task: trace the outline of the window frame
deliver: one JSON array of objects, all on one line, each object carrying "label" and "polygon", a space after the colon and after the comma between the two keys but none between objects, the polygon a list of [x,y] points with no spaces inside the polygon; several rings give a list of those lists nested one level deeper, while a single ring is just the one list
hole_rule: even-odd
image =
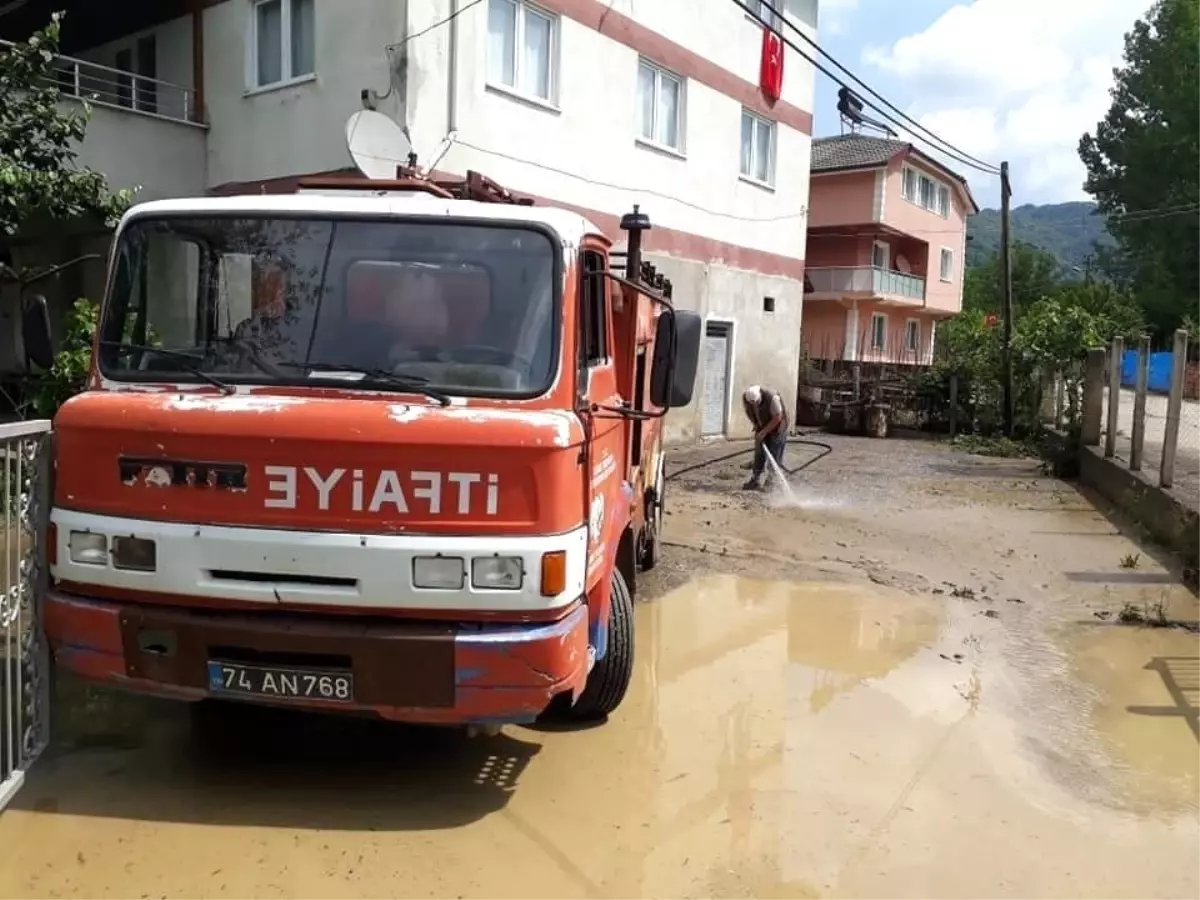
[{"label": "window frame", "polygon": [[[954,252],[953,247],[941,246],[939,258],[939,281],[947,283],[952,282],[954,275]],[[948,259],[948,267],[950,272],[946,273]]]},{"label": "window frame", "polygon": [[[250,95],[274,90],[315,80],[317,76],[316,55],[317,44],[316,37],[317,0],[310,0],[313,8],[313,40],[312,55],[313,67],[312,72],[293,74],[292,43],[292,16],[295,0],[250,0],[248,36],[246,51],[246,94]],[[280,23],[281,35],[280,58],[280,80],[263,83],[259,83],[259,11],[261,7],[276,2],[280,4]]]},{"label": "window frame", "polygon": [[[870,348],[872,352],[886,352],[887,344],[888,314],[876,311],[872,313],[871,322],[871,339]],[[881,330],[876,327],[876,321],[884,323]],[[878,344],[876,340],[877,333],[880,337]]]},{"label": "window frame", "polygon": [[[885,241],[873,240],[871,256],[871,264],[873,268],[879,268],[887,271],[891,269],[891,246]],[[875,251],[882,248],[883,252],[883,265],[876,265],[875,258]]]},{"label": "window frame", "polygon": [[[784,10],[783,9],[784,0],[774,0],[768,4],[780,12],[778,16],[765,6],[769,0],[751,0],[749,5],[753,4],[760,18],[766,21],[778,32],[782,32]],[[762,23],[748,12],[744,13],[745,19],[760,28],[764,27]]]},{"label": "window frame", "polygon": [[[561,48],[561,30],[562,18],[559,13],[528,0],[487,0],[489,26],[484,29],[484,42],[490,41],[490,11],[493,3],[506,3],[514,8],[513,44],[510,51],[514,84],[510,85],[493,80],[485,42],[484,65],[484,75],[485,87],[523,101],[555,111],[559,111],[559,99]],[[548,55],[548,96],[544,97],[523,89],[521,60],[523,55],[518,51],[522,46],[525,33],[525,17],[531,12],[550,20],[550,45]]]},{"label": "window frame", "polygon": [[610,332],[608,317],[608,293],[607,262],[603,253],[598,250],[586,248],[580,251],[580,362],[583,369],[587,370],[608,365],[612,363],[612,336]]},{"label": "window frame", "polygon": [[[647,137],[637,130],[634,142],[682,157],[686,155],[686,134],[687,78],[643,56],[638,56],[638,76],[635,86],[635,99],[639,106],[641,102],[640,89],[641,82],[640,75],[643,68],[650,70],[654,76],[654,92],[653,117],[651,125],[652,137]],[[673,80],[678,86],[678,99],[675,114],[675,126],[679,145],[673,145],[659,139],[659,111],[658,100],[662,78]],[[637,116],[635,109],[635,121]]]},{"label": "window frame", "polygon": [[[778,123],[746,107],[742,107],[738,131],[739,139],[738,144],[739,178],[748,183],[764,189],[775,190],[776,167],[778,140]],[[759,179],[752,174],[741,171],[741,142],[742,124],[748,116],[756,124],[760,122],[769,124],[770,141],[769,156],[767,163],[768,180],[764,181]],[[752,137],[750,167],[752,171],[755,167],[755,151],[758,141],[758,127],[752,130]]]},{"label": "window frame", "polygon": [[[921,322],[919,318],[910,317],[906,319],[905,326],[904,350],[913,352],[920,353],[921,349]],[[910,333],[915,336],[915,341],[910,341]]]},{"label": "window frame", "polygon": [[[901,198],[926,211],[943,218],[948,218],[952,208],[951,189],[946,182],[914,166],[905,164],[902,168],[901,177]],[[931,202],[927,205],[922,199],[923,182],[930,184]],[[910,175],[913,182],[910,188],[909,180]]]}]

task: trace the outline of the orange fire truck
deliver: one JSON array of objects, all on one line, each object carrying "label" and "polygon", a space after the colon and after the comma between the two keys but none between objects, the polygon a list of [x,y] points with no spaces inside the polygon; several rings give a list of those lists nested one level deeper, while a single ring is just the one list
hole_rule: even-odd
[{"label": "orange fire truck", "polygon": [[[107,685],[191,701],[218,698],[373,713],[395,720],[483,727],[531,721],[552,707],[579,718],[603,717],[620,705],[632,673],[635,574],[657,560],[663,509],[663,414],[691,400],[699,349],[700,317],[672,306],[670,284],[641,260],[641,237],[651,222],[636,209],[622,220],[628,250],[616,253],[609,237],[577,213],[532,205],[474,172],[461,181],[434,180],[404,169],[392,180],[303,181],[296,194],[153,201],[131,208],[116,231],[88,387],[62,407],[54,422],[55,479],[48,548],[51,580],[44,606],[45,630],[58,667]],[[48,365],[52,346],[43,301],[27,302],[23,327],[28,358]]]}]

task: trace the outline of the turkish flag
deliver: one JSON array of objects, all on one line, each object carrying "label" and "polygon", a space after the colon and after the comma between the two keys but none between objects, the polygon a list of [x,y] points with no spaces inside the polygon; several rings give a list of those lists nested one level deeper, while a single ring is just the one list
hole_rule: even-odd
[{"label": "turkish flag", "polygon": [[782,88],[784,61],[784,44],[780,35],[768,28],[764,27],[763,34],[760,73],[760,88],[765,98],[771,103],[777,102],[782,93]]}]

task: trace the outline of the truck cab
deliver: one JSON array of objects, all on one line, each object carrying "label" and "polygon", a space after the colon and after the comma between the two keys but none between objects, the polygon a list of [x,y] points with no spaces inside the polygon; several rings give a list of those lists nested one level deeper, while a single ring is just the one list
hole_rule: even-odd
[{"label": "truck cab", "polygon": [[[630,681],[635,574],[657,559],[663,497],[662,420],[670,407],[690,403],[699,347],[700,317],[673,307],[670,286],[639,259],[644,215],[629,215],[625,271],[617,271],[611,239],[577,213],[525,203],[473,172],[459,184],[413,177],[386,183],[311,183],[294,194],[154,201],[131,208],[116,230],[87,389],[64,404],[54,420],[55,474],[48,540],[51,580],[44,606],[45,630],[58,667],[111,686],[189,701],[218,698],[359,712],[412,722],[488,726],[532,721],[552,707],[578,718],[603,717],[617,708]],[[26,317],[26,352],[39,363],[50,356],[43,315]]]}]

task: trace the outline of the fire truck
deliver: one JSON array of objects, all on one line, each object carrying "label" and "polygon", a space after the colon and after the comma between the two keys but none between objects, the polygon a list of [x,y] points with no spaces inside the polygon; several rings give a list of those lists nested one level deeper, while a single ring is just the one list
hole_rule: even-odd
[{"label": "fire truck", "polygon": [[[57,669],[114,687],[193,702],[220,699],[379,715],[387,719],[488,730],[554,713],[599,720],[619,707],[631,679],[636,578],[658,559],[664,517],[663,416],[692,399],[700,340],[700,316],[673,306],[671,284],[642,259],[642,235],[652,224],[636,207],[622,219],[625,250],[576,212],[531,204],[474,171],[462,179],[436,179],[402,168],[391,178],[302,181],[295,193],[152,201],[132,207],[116,230],[87,389],[67,402],[54,418],[54,478],[43,624]],[[23,334],[28,359],[48,366],[53,346],[43,300],[31,297],[24,307]]]}]

